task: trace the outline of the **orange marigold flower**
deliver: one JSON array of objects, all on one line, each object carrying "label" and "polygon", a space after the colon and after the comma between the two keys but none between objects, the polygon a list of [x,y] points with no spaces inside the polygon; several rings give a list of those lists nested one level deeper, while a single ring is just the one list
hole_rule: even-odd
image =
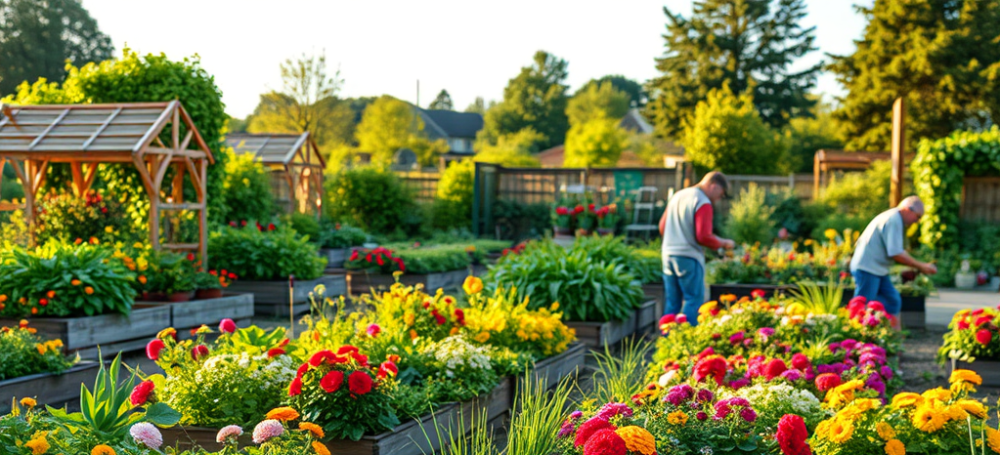
[{"label": "orange marigold flower", "polygon": [[328,448],[322,443],[314,440],[311,444],[313,449],[317,455],[329,455],[331,454]]},{"label": "orange marigold flower", "polygon": [[297,419],[301,416],[297,411],[290,407],[279,407],[273,409],[266,414],[266,418],[269,419],[284,421],[289,421]]},{"label": "orange marigold flower", "polygon": [[91,452],[91,455],[117,455],[114,449],[106,444],[101,444],[94,447]]},{"label": "orange marigold flower", "polygon": [[84,292],[88,295],[92,295],[94,293],[94,289],[92,287],[88,286],[84,288]]},{"label": "orange marigold flower", "polygon": [[78,286],[82,283],[81,280],[77,279],[73,279],[71,282],[72,285],[74,286]]},{"label": "orange marigold flower", "polygon": [[315,438],[320,439],[324,438],[325,434],[321,426],[308,422],[302,422],[298,425],[300,430],[309,431]]}]

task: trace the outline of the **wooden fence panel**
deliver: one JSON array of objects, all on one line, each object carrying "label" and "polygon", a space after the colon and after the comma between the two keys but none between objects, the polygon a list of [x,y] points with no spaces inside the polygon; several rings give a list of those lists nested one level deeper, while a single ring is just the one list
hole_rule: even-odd
[{"label": "wooden fence panel", "polygon": [[994,222],[1000,222],[1000,177],[966,177],[964,183],[960,215],[961,219],[967,221]]},{"label": "wooden fence panel", "polygon": [[419,202],[433,202],[436,195],[437,184],[440,179],[440,173],[410,172],[401,172],[397,174],[403,182],[414,192],[415,199]]}]

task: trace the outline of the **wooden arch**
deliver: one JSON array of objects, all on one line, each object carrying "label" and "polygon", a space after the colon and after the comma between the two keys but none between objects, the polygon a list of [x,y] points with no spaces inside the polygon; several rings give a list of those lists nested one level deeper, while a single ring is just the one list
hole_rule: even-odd
[{"label": "wooden arch", "polygon": [[[299,212],[306,213],[314,207],[317,217],[321,211],[323,191],[323,172],[326,164],[310,132],[306,132],[299,134],[255,134],[243,133],[229,135],[226,140],[237,154],[252,154],[256,160],[267,166],[272,173],[277,173],[287,186],[290,199],[286,207],[289,213]],[[275,193],[276,198],[282,196]]]},{"label": "wooden arch", "polygon": [[[207,267],[207,165],[214,163],[214,157],[187,113],[178,100],[169,102],[74,105],[0,106],[0,169],[9,160],[23,185],[25,196],[24,204],[2,204],[0,210],[25,209],[26,220],[32,228],[36,222],[36,200],[50,163],[68,163],[72,171],[72,189],[77,196],[85,194],[93,183],[98,163],[134,163],[150,201],[149,232],[152,248],[196,251]],[[198,244],[160,243],[160,219],[161,211],[192,210],[198,212],[199,239]],[[187,203],[183,201],[184,175],[189,175],[197,196],[197,202]],[[172,165],[175,171],[172,183],[172,194],[162,201],[161,190],[167,171]]]}]

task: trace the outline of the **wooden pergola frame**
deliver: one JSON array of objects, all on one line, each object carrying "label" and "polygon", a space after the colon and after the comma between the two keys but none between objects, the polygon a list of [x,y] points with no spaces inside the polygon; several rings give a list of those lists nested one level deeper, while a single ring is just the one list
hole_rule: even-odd
[{"label": "wooden pergola frame", "polygon": [[[838,170],[857,170],[862,171],[868,169],[875,161],[890,161],[893,155],[889,152],[863,152],[836,150],[818,150],[814,156],[814,198],[818,198],[820,189],[829,183],[829,173]],[[905,157],[904,161],[912,161],[914,155],[910,154]]]},{"label": "wooden pergola frame", "polygon": [[[25,209],[25,217],[33,233],[36,220],[36,200],[45,180],[49,163],[69,163],[72,171],[72,191],[80,197],[92,187],[98,163],[134,163],[150,201],[149,228],[150,241],[154,249],[196,250],[207,267],[207,165],[214,163],[214,157],[184,108],[177,100],[168,102],[74,105],[0,106],[0,169],[5,162],[10,162],[24,187],[24,204],[0,203],[0,210]],[[199,239],[198,244],[160,243],[160,219],[161,211],[193,210],[198,212]],[[197,196],[197,202],[183,202],[183,184],[185,175],[189,176]],[[172,165],[175,171],[171,185],[172,193],[161,202],[161,189],[167,171]],[[169,125],[169,137],[165,140],[160,137]]]},{"label": "wooden pergola frame", "polygon": [[229,135],[226,140],[237,154],[252,154],[255,160],[267,166],[270,171],[280,173],[288,185],[290,198],[289,213],[299,212],[306,213],[311,205],[315,206],[317,217],[321,210],[323,193],[323,173],[326,164],[315,142],[312,134],[308,131],[299,134],[291,133],[284,134],[272,133],[253,134],[243,133]]}]

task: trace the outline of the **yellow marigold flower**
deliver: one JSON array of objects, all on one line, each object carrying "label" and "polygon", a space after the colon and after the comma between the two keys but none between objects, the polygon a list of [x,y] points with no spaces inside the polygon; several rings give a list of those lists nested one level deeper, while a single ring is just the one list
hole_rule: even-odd
[{"label": "yellow marigold flower", "polygon": [[887,441],[884,447],[884,449],[887,455],[905,455],[906,453],[905,446],[900,440],[896,439],[892,439]]},{"label": "yellow marigold flower", "polygon": [[414,330],[411,329],[409,332],[409,335],[412,341],[419,337],[418,333]]},{"label": "yellow marigold flower", "polygon": [[143,249],[144,245],[140,242],[135,242],[133,245],[134,248],[139,249]]},{"label": "yellow marigold flower", "polygon": [[21,407],[22,406],[31,409],[35,407],[37,403],[35,399],[29,397],[25,397],[20,400]]},{"label": "yellow marigold flower", "polygon": [[404,321],[407,326],[413,326],[415,321],[415,315],[412,313],[406,313],[404,316]]},{"label": "yellow marigold flower", "polygon": [[35,346],[39,354],[39,355],[43,355],[46,353],[47,347],[43,344],[36,344],[36,346]]},{"label": "yellow marigold flower", "polygon": [[972,383],[976,385],[982,385],[982,377],[973,371],[962,369],[956,369],[950,374],[949,382],[953,383],[958,382],[967,382]]},{"label": "yellow marigold flower", "polygon": [[171,327],[162,330],[157,334],[156,338],[161,339],[166,339],[169,337],[171,338],[177,333],[175,329]]},{"label": "yellow marigold flower", "polygon": [[987,444],[994,453],[1000,454],[1000,431],[995,430],[987,426],[985,429],[986,435]]},{"label": "yellow marigold flower", "polygon": [[297,419],[301,416],[297,411],[290,407],[279,407],[273,409],[266,414],[266,418],[269,419],[284,421],[289,421]]},{"label": "yellow marigold flower", "polygon": [[737,300],[737,298],[735,294],[724,294],[719,297],[719,300],[723,302],[724,303],[729,302],[729,303],[733,302]]},{"label": "yellow marigold flower", "polygon": [[558,310],[560,306],[559,302],[553,302],[549,309],[550,311],[554,311],[553,312]]},{"label": "yellow marigold flower", "polygon": [[828,440],[835,443],[843,443],[851,439],[854,429],[853,425],[848,421],[840,419],[834,419],[828,427]]},{"label": "yellow marigold flower", "polygon": [[46,453],[50,447],[50,446],[46,439],[46,434],[47,433],[43,432],[23,445],[24,447],[29,448],[33,455],[41,455]]},{"label": "yellow marigold flower", "polygon": [[936,388],[927,390],[921,394],[925,399],[942,401],[943,402],[948,401],[951,397],[951,392],[948,390],[941,387]]},{"label": "yellow marigold flower", "polygon": [[315,438],[320,439],[324,438],[325,434],[321,426],[308,422],[300,422],[299,429],[302,430],[309,431]]},{"label": "yellow marigold flower", "polygon": [[331,455],[331,453],[327,447],[322,443],[318,441],[313,441],[311,444],[313,449],[317,455]]},{"label": "yellow marigold flower", "polygon": [[110,226],[106,226],[105,231],[107,233],[113,233],[114,230],[112,226],[108,225]]},{"label": "yellow marigold flower", "polygon": [[964,400],[959,400],[956,404],[969,413],[981,419],[987,418],[988,410],[985,405],[977,401],[968,399],[962,399]]},{"label": "yellow marigold flower", "polygon": [[929,433],[938,431],[947,423],[948,417],[943,406],[936,402],[930,402],[918,407],[911,419],[913,426],[922,431]]},{"label": "yellow marigold flower", "polygon": [[667,419],[670,424],[675,425],[681,425],[681,426],[685,425],[688,420],[689,416],[682,411],[675,411],[668,414]]},{"label": "yellow marigold flower", "polygon": [[700,314],[709,313],[718,307],[718,303],[715,301],[709,301],[701,306],[698,311]]},{"label": "yellow marigold flower", "polygon": [[486,331],[484,331],[477,334],[474,338],[474,340],[480,343],[484,343],[488,341],[490,338],[490,333]]},{"label": "yellow marigold flower", "polygon": [[880,422],[876,424],[876,431],[879,437],[884,440],[887,441],[894,439],[896,435],[895,431],[891,425],[885,422]]},{"label": "yellow marigold flower", "polygon": [[636,426],[626,426],[617,429],[615,432],[624,440],[628,451],[645,455],[654,455],[656,452],[654,436],[644,428]]},{"label": "yellow marigold flower", "polygon": [[964,409],[964,408],[958,405],[949,405],[944,408],[944,412],[948,419],[949,420],[963,420],[968,419],[969,415]]},{"label": "yellow marigold flower", "polygon": [[91,455],[117,455],[114,449],[107,445],[101,444],[94,447],[91,451]]},{"label": "yellow marigold flower", "polygon": [[463,289],[467,295],[473,295],[477,294],[483,290],[483,282],[480,278],[469,275],[465,280],[463,284]]},{"label": "yellow marigold flower", "polygon": [[893,397],[891,404],[893,407],[898,409],[910,406],[918,406],[922,405],[925,398],[918,394],[910,392],[904,392],[898,394]]},{"label": "yellow marigold flower", "polygon": [[824,231],[824,235],[827,239],[832,240],[836,238],[838,234],[836,230],[831,228],[829,228]]}]

